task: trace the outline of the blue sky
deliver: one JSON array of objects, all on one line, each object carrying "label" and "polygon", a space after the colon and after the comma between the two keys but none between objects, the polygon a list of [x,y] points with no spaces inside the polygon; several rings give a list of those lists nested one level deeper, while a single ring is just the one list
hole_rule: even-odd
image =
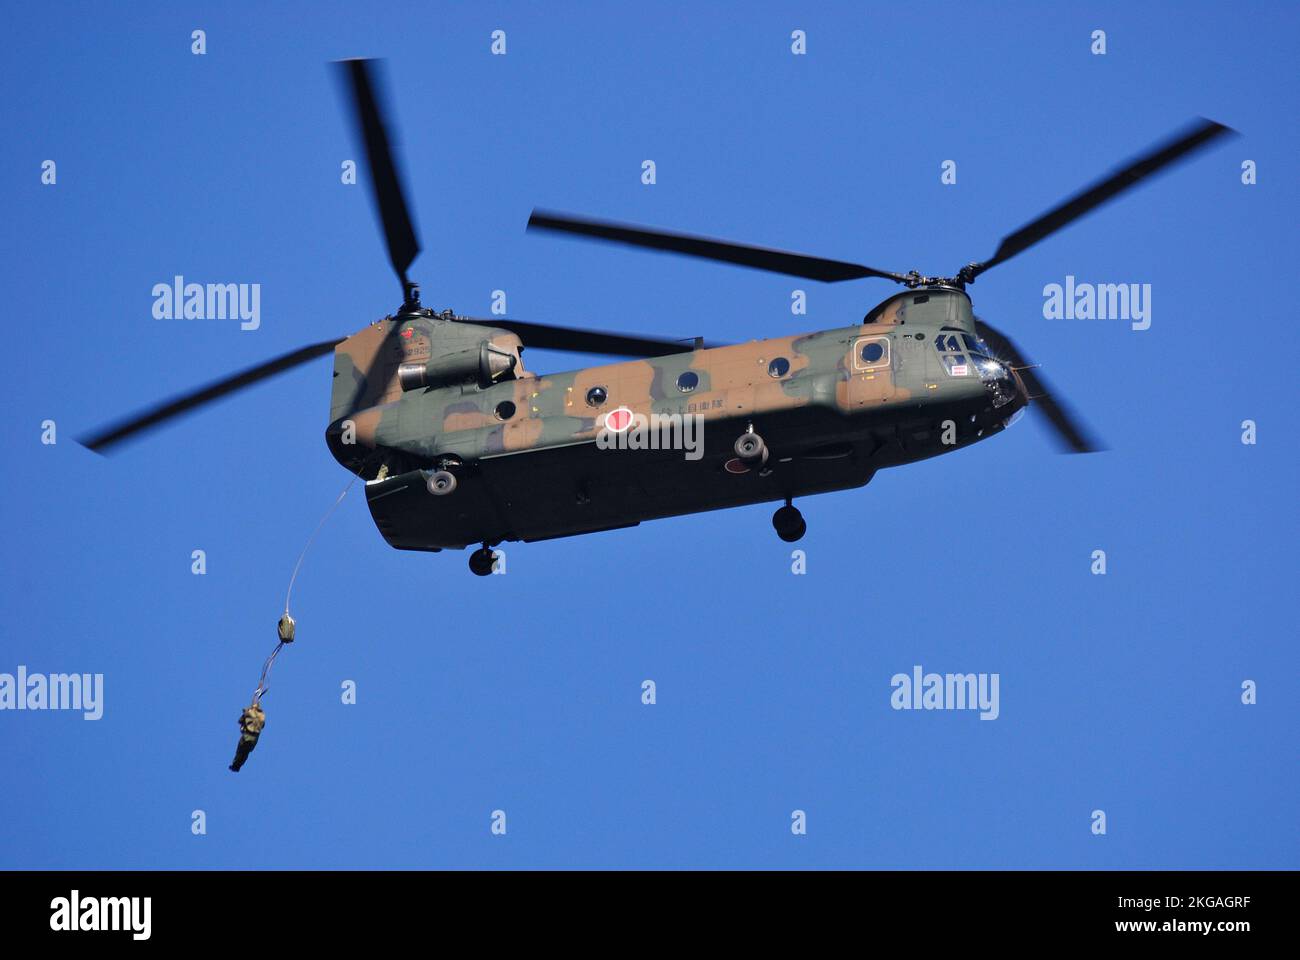
[{"label": "blue sky", "polygon": [[[765,866],[1008,867],[1297,867],[1296,459],[1289,329],[1296,244],[1296,7],[1291,4],[928,4],[900,13],[854,5],[409,4],[380,15],[358,4],[51,4],[8,9],[2,32],[7,335],[1,671],[104,673],[104,718],[52,712],[1,712],[0,867]],[[365,187],[340,184],[340,163],[358,157],[329,60],[382,55],[423,250],[413,269],[429,306],[485,315],[498,288],[516,318],[730,341],[847,325],[894,290],[880,280],[830,285],[524,233],[534,205],[639,222],[906,270],[945,273],[992,253],[1000,237],[1199,114],[1243,134],[983,276],[971,291],[978,312],[1010,333],[1111,448],[1098,456],[1059,456],[1035,416],[986,444],[877,476],[867,488],[805,500],[807,575],[797,576],[763,506],[664,521],[588,538],[508,547],[508,575],[477,580],[458,554],[414,555],[387,548],[355,489],[321,533],[294,592],[300,639],[277,663],[264,739],[240,775],[227,772],[239,715],[270,647],[288,576],[302,543],[348,479],[324,447],[330,363],[322,358],[101,459],[75,444],[77,434],[153,401],[306,343],[355,331],[395,307],[397,294]],[[153,320],[151,288],[179,274],[200,282],[261,283],[261,325]],[[890,709],[891,676],[925,670],[1000,674],[1000,717]],[[1043,286],[1078,280],[1152,284],[1152,324],[1042,318]],[[532,369],[573,368],[582,358],[530,351]],[[809,316],[790,316],[790,290],[808,289]],[[488,54],[492,30],[507,31],[507,56]],[[1092,30],[1107,31],[1107,55],[1089,54]],[[807,31],[808,54],[790,54],[793,29]],[[190,574],[193,549],[207,551],[207,575]],[[655,159],[658,183],[640,184],[642,160]],[[794,809],[807,811],[807,836],[791,835]],[[1257,421],[1258,444],[1240,443],[1244,419]],[[206,811],[207,835],[191,834],[191,811]],[[1242,681],[1257,682],[1258,704],[1240,703]],[[1107,551],[1106,576],[1088,570],[1095,549]],[[356,681],[358,703],[340,704],[342,681]],[[1258,184],[1241,184],[1242,161],[1256,161]],[[495,809],[507,812],[506,836],[488,830]],[[957,185],[939,183],[946,159],[957,161]],[[57,161],[57,184],[40,184],[45,159]],[[57,421],[57,444],[40,444],[45,419]],[[657,682],[655,706],[639,701],[644,679]],[[207,54],[189,52],[196,28],[206,30]],[[1093,810],[1106,811],[1107,835],[1091,833]]]}]

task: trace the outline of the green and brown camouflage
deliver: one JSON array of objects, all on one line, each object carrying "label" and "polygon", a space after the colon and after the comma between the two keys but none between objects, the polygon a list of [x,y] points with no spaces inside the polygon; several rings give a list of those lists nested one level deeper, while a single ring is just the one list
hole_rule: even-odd
[{"label": "green and brown camouflage", "polygon": [[[430,550],[513,540],[531,541],[632,525],[643,520],[862,486],[882,467],[904,464],[962,447],[998,432],[1028,398],[1015,372],[979,351],[970,300],[960,288],[927,287],[892,296],[852,326],[549,374],[527,371],[520,337],[507,330],[421,310],[383,319],[336,346],[328,444],[337,460],[366,479],[369,507],[385,540],[399,549]],[[703,457],[689,461],[680,450],[599,450],[596,441],[607,413],[620,408],[643,416],[699,415],[703,433]],[[761,435],[771,456],[762,469],[738,469],[732,443],[749,429]],[[432,496],[425,485],[430,473],[444,467],[457,476],[456,488],[447,496]]]},{"label": "green and brown camouflage", "polygon": [[[968,263],[950,278],[887,271],[861,264],[534,209],[527,227],[827,282],[880,278],[906,286],[851,326],[729,346],[685,348],[677,341],[499,319],[482,321],[424,309],[409,270],[420,251],[368,60],[347,60],[338,65],[352,93],[354,125],[369,162],[370,182],[389,259],[404,296],[398,312],[347,338],[310,344],[147,409],[82,439],[89,448],[101,452],[198,407],[333,351],[334,371],[327,441],[336,460],[365,479],[368,505],[386,541],[401,549],[431,550],[480,544],[469,565],[478,575],[493,572],[490,545],[515,540],[533,541],[634,525],[644,520],[767,501],[787,501],[772,519],[779,537],[793,543],[805,530],[792,498],[865,485],[877,471],[958,449],[1001,431],[1032,396],[1060,442],[1076,453],[1100,448],[1005,334],[975,318],[965,289],[987,270],[1019,254],[1132,187],[1234,132],[1204,117],[1003,238],[989,260]],[[623,428],[641,418],[691,418],[690,450],[603,443],[614,412]],[[521,336],[537,347],[643,359],[546,375],[526,370]]]}]

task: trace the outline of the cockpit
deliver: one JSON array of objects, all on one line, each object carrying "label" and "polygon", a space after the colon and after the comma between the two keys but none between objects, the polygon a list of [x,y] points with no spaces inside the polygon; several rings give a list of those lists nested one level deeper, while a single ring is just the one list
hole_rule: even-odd
[{"label": "cockpit", "polygon": [[985,388],[995,409],[1001,408],[1014,399],[1019,391],[1015,375],[1007,363],[998,359],[986,341],[974,334],[950,331],[940,331],[934,338],[935,347],[945,371],[949,377],[978,376]]}]

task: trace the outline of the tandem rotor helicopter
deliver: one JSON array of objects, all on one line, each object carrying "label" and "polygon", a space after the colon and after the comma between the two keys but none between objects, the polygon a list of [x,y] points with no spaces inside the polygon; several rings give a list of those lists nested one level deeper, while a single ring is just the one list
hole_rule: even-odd
[{"label": "tandem rotor helicopter", "polygon": [[[797,541],[807,529],[794,498],[865,485],[877,471],[956,450],[999,433],[1017,412],[1030,405],[1043,413],[1066,450],[1086,453],[1097,446],[1008,336],[975,316],[966,289],[976,278],[1149,177],[1233,131],[1204,119],[1004,238],[990,259],[965,265],[952,277],[893,273],[858,264],[540,211],[531,215],[528,227],[692,256],[827,282],[883,277],[905,287],[849,326],[725,346],[436,312],[424,306],[408,271],[419,249],[368,59],[341,63],[351,92],[355,123],[368,155],[372,190],[403,299],[398,310],[352,335],[303,347],[113,424],[81,442],[100,452],[167,420],[325,354],[334,354],[327,445],[338,462],[364,479],[369,510],[384,540],[397,549],[435,551],[478,545],[468,563],[477,576],[493,572],[493,547],[504,541],[529,542],[633,526],[645,520],[762,502],[782,502],[772,522],[782,540]],[[601,431],[621,431],[637,418],[702,417],[702,454],[693,460],[672,449],[608,450],[597,441]],[[525,370],[524,345],[634,359],[552,375]]]}]

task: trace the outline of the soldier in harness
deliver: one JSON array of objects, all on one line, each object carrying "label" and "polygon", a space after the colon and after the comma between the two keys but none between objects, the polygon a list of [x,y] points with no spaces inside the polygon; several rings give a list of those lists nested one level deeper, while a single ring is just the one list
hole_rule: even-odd
[{"label": "soldier in harness", "polygon": [[242,712],[239,722],[241,732],[235,757],[229,769],[234,772],[238,772],[256,745],[265,723],[265,714],[257,702],[254,702]]},{"label": "soldier in harness", "polygon": [[233,772],[239,771],[257,744],[265,723],[265,713],[260,705],[260,699],[267,692],[269,675],[276,657],[284,645],[293,642],[295,633],[295,621],[286,611],[277,626],[279,642],[273,652],[265,663],[259,683],[249,706],[242,711],[239,721],[240,736],[235,757],[229,768]]}]

